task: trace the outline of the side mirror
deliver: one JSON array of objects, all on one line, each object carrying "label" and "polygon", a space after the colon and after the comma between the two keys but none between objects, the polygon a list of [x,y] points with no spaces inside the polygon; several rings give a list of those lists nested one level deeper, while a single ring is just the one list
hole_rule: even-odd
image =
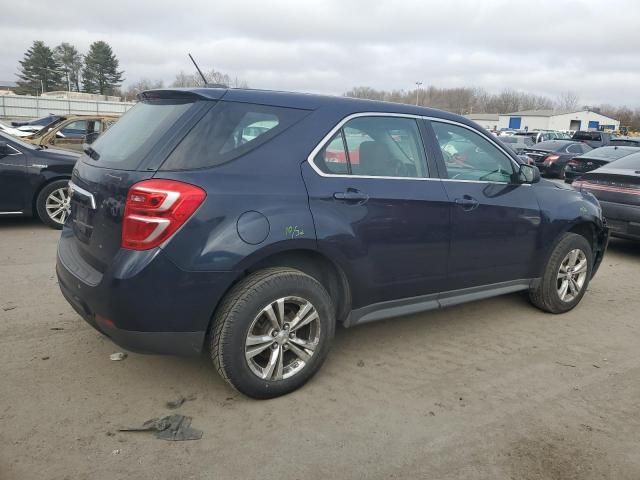
[{"label": "side mirror", "polygon": [[540,171],[536,166],[527,164],[521,164],[520,166],[518,175],[521,182],[531,184],[539,182],[541,178]]},{"label": "side mirror", "polygon": [[99,132],[93,132],[86,134],[83,139],[83,145],[90,145],[95,142],[96,138],[97,139],[100,134]]},{"label": "side mirror", "polygon": [[3,157],[9,154],[9,148],[7,143],[3,141],[1,141],[0,144],[0,157]]}]

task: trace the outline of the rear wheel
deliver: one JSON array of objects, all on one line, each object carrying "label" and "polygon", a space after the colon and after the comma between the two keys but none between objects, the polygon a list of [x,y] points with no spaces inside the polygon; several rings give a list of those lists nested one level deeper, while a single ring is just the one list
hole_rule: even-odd
[{"label": "rear wheel", "polygon": [[68,184],[69,180],[56,180],[45,186],[40,192],[36,200],[36,207],[37,213],[42,222],[52,228],[61,229],[68,217],[70,212],[70,198]]},{"label": "rear wheel", "polygon": [[288,393],[300,387],[315,374],[324,361],[333,338],[335,328],[334,309],[330,298],[324,287],[315,279],[297,270],[286,268],[271,268],[254,273],[235,286],[223,300],[214,317],[210,333],[211,341],[210,349],[214,365],[223,378],[238,391],[254,398],[271,398]]},{"label": "rear wheel", "polygon": [[532,303],[542,310],[552,313],[564,313],[574,308],[584,296],[590,280],[593,261],[592,251],[589,243],[583,236],[566,232],[555,247],[550,257],[539,285],[530,291],[530,296]]}]

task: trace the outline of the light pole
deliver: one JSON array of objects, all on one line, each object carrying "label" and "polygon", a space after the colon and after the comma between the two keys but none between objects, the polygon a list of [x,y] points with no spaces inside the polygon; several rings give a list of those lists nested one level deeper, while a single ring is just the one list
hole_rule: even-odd
[{"label": "light pole", "polygon": [[419,81],[416,81],[415,83],[417,87],[416,90],[416,106],[418,105],[419,101],[419,96],[420,86],[421,86],[423,82]]}]

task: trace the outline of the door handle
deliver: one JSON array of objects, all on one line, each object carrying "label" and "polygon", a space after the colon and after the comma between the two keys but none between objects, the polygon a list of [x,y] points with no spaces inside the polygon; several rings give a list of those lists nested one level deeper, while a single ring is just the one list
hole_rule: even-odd
[{"label": "door handle", "polygon": [[464,195],[462,198],[458,198],[454,199],[455,204],[461,207],[463,210],[468,211],[474,210],[479,204],[478,200],[468,195]]},{"label": "door handle", "polygon": [[370,199],[368,195],[358,190],[354,189],[348,189],[344,192],[337,192],[333,194],[333,199],[340,200],[348,202],[359,203],[363,203]]}]

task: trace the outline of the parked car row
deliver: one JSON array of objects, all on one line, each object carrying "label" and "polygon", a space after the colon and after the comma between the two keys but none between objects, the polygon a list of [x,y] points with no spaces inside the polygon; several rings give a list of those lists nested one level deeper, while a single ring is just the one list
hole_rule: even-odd
[{"label": "parked car row", "polygon": [[119,116],[98,114],[74,115],[51,115],[28,122],[12,122],[12,127],[0,122],[0,131],[18,138],[22,138],[24,142],[29,143],[47,148],[52,147],[60,149],[81,152],[84,144],[91,144],[102,133],[117,121]]},{"label": "parked car row", "polygon": [[68,217],[70,210],[68,183],[79,155],[73,152],[34,145],[0,132],[0,216],[37,216],[48,226],[60,229]]}]

